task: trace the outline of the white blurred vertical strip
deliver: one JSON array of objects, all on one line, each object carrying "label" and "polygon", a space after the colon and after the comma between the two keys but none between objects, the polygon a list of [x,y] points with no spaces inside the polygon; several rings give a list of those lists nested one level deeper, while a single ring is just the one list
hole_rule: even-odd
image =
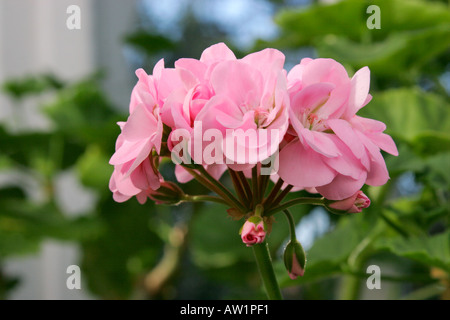
[{"label": "white blurred vertical strip", "polygon": [[[67,81],[77,80],[96,71],[100,67],[105,68],[108,72],[104,85],[106,90],[118,104],[127,103],[131,89],[130,76],[122,50],[122,38],[135,23],[135,14],[136,2],[127,0],[0,0],[0,83],[9,78],[47,72],[53,73]],[[21,277],[22,283],[12,292],[11,299],[85,299],[90,297],[82,281],[82,290],[69,290],[66,286],[68,265],[80,263],[80,252],[75,244],[47,241],[42,244],[40,253],[31,256],[9,259],[5,262],[5,270],[8,275]],[[69,30],[66,25],[66,21],[69,16],[66,11],[69,5],[78,5],[81,10],[81,30]],[[11,101],[0,94],[0,120],[7,121],[13,107]],[[25,109],[27,116],[21,119],[22,127],[38,120],[38,113],[30,109]],[[82,201],[73,187],[65,192]],[[36,100],[30,102],[31,106],[36,107]]]},{"label": "white blurred vertical strip", "polygon": [[[51,72],[66,80],[75,80],[94,72],[100,66],[110,71],[104,87],[108,92],[114,94],[113,99],[119,103],[129,100],[130,87],[126,63],[121,50],[121,38],[134,23],[135,1],[118,0],[114,1],[90,0],[0,0],[0,83],[11,77],[17,77],[40,72]],[[8,260],[5,266],[6,273],[20,277],[23,281],[13,293],[11,299],[81,299],[90,297],[82,283],[82,290],[68,290],[66,286],[67,277],[66,270],[69,265],[79,263],[79,252],[76,246],[69,243],[63,244],[52,241],[45,241],[42,246],[40,253],[36,255]],[[81,8],[81,30],[68,30],[65,22],[69,16],[66,12],[67,6],[74,4]],[[0,95],[0,118],[11,106],[9,101]],[[76,198],[78,193],[71,188],[67,193]]]},{"label": "white blurred vertical strip", "polygon": [[[94,0],[34,0],[36,3],[36,10],[35,14],[36,18],[35,34],[36,44],[36,62],[40,69],[48,70],[66,79],[71,80],[77,79],[91,73],[95,68],[95,55],[94,26],[95,9],[93,5]],[[76,5],[80,7],[81,15],[81,29],[76,29],[72,30],[68,29],[66,23],[67,19],[70,15],[66,11],[70,5]]]},{"label": "white blurred vertical strip", "polygon": [[[50,72],[68,81],[73,81],[92,73],[95,69],[94,13],[93,0],[1,0],[0,5],[0,82],[12,77],[20,77],[31,74]],[[65,283],[68,276],[65,271],[69,265],[79,263],[79,253],[77,247],[72,244],[63,244],[52,241],[47,241],[42,244],[40,254],[26,258],[19,258],[8,261],[6,265],[7,272],[20,277],[23,281],[12,297],[18,299],[81,299],[89,297],[83,290],[68,290]],[[81,30],[69,30],[66,25],[66,21],[69,15],[66,11],[68,6],[74,4],[81,8]],[[26,128],[28,123],[38,120],[37,99],[26,101],[21,125]],[[8,99],[1,98],[1,108],[8,115],[8,109],[15,108]]]}]

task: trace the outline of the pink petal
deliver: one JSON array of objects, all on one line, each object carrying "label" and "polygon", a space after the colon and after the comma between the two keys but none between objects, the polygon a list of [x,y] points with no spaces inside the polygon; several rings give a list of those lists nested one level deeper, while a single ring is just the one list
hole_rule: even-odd
[{"label": "pink petal", "polygon": [[326,158],[324,160],[328,165],[339,173],[344,175],[349,176],[354,179],[358,179],[365,174],[366,168],[362,165],[360,160],[357,159],[351,151],[339,138],[334,135],[330,135],[329,138],[332,139],[335,144],[340,151],[341,156]]},{"label": "pink petal", "polygon": [[335,87],[335,89],[330,93],[330,97],[321,108],[317,111],[317,115],[321,118],[325,119],[332,118],[340,118],[345,111],[345,104],[347,101],[350,89],[350,83],[346,82],[343,84]]},{"label": "pink petal", "polygon": [[307,129],[302,129],[301,134],[305,141],[312,149],[321,154],[327,157],[336,157],[341,155],[341,153],[334,142],[330,138],[331,135],[323,132],[311,131]]},{"label": "pink petal", "polygon": [[395,143],[392,138],[388,135],[383,133],[376,133],[372,134],[366,134],[371,141],[375,144],[381,149],[395,156],[398,156],[398,150]]},{"label": "pink petal", "polygon": [[291,100],[290,104],[291,108],[295,115],[299,118],[302,113],[307,112],[311,112],[317,107],[325,103],[328,99],[332,90],[336,87],[330,83],[318,83],[306,87],[303,89],[291,95]]},{"label": "pink petal", "polygon": [[362,175],[359,179],[354,179],[348,176],[338,174],[331,183],[323,186],[316,187],[317,191],[321,194],[326,198],[332,200],[341,200],[349,197],[356,193],[363,186],[366,179],[366,174]]},{"label": "pink petal", "polygon": [[227,169],[227,166],[224,164],[210,164],[212,165],[207,165],[206,168],[207,172],[211,174],[216,180],[219,180],[223,174]]},{"label": "pink petal", "polygon": [[198,60],[189,58],[184,58],[177,60],[175,63],[175,68],[177,69],[182,68],[188,70],[199,80],[204,78],[205,73],[207,69],[206,65],[202,62]]},{"label": "pink petal", "polygon": [[130,178],[133,184],[138,188],[142,190],[146,190],[150,187],[153,191],[160,187],[160,178],[158,173],[154,171],[151,165],[149,157],[147,158],[131,173]]},{"label": "pink petal", "polygon": [[180,77],[179,71],[175,69],[172,69],[166,68],[161,71],[161,76],[158,82],[158,93],[161,98],[163,100],[168,97],[171,92],[175,89],[180,88],[184,88],[184,84]]},{"label": "pink petal", "polygon": [[128,141],[124,141],[119,149],[118,148],[109,161],[109,163],[113,165],[117,165],[122,164],[135,159],[140,153],[142,149],[147,149],[147,145],[149,145],[149,139],[145,140],[141,140],[133,142]]},{"label": "pink petal", "polygon": [[336,175],[336,172],[327,165],[323,160],[322,156],[309,147],[305,147],[297,138],[283,148],[280,153],[279,170],[278,175],[287,183],[295,186],[306,187],[315,187],[324,185],[330,183]]},{"label": "pink petal", "polygon": [[145,139],[149,139],[157,133],[158,129],[158,124],[156,118],[151,114],[147,110],[142,104],[137,105],[133,113],[129,117],[123,128],[122,132],[125,140],[130,141],[136,141]]},{"label": "pink petal", "polygon": [[218,64],[211,74],[211,84],[217,95],[222,94],[228,97],[235,102],[238,106],[244,105],[244,107],[256,107],[259,105],[262,94],[263,86],[263,79],[261,73],[245,63],[238,61],[225,61]]},{"label": "pink petal", "polygon": [[282,70],[284,64],[285,58],[284,54],[278,50],[269,48],[263,50],[249,54],[240,60],[258,70],[265,80],[266,83],[265,88],[265,92],[273,90],[277,77],[278,73]]},{"label": "pink petal", "polygon": [[153,76],[157,79],[160,79],[162,71],[164,68],[164,59],[160,59],[155,65],[152,72]]},{"label": "pink petal", "polygon": [[189,172],[185,170],[185,168],[180,165],[176,165],[175,168],[175,175],[177,179],[178,182],[182,183],[186,183],[192,180],[193,178],[193,177]]},{"label": "pink petal", "polygon": [[325,82],[329,82],[337,85],[341,85],[348,81],[350,81],[347,73],[344,67],[339,63],[332,59],[325,59],[319,58],[311,61],[306,65],[303,71],[302,78],[303,86],[308,86],[315,83]]},{"label": "pink petal", "polygon": [[363,144],[347,121],[340,119],[328,119],[327,123],[333,131],[350,149],[357,158],[360,159],[362,158],[365,152],[365,149]]},{"label": "pink petal", "polygon": [[358,110],[362,108],[367,98],[369,92],[370,84],[370,71],[368,67],[363,67],[355,73],[351,81],[351,88],[348,103],[348,109],[345,114],[345,117],[348,118],[352,117]]},{"label": "pink petal", "polygon": [[204,50],[201,56],[200,61],[204,63],[210,64],[218,61],[227,60],[235,60],[236,58],[233,52],[223,43],[220,43],[213,45],[208,48]]}]

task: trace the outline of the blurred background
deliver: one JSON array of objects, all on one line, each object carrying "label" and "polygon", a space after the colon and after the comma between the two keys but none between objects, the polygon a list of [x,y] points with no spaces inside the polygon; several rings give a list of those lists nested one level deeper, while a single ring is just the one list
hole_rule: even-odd
[{"label": "blurred background", "polygon": [[[0,299],[244,299],[265,298],[251,251],[243,245],[238,234],[242,221],[232,221],[226,214],[226,207],[207,204],[185,204],[175,207],[155,206],[150,201],[141,206],[134,198],[120,204],[113,201],[107,185],[113,168],[108,164],[119,130],[116,122],[126,120],[131,90],[137,80],[133,72],[141,66],[149,73],[161,57],[169,68],[180,57],[198,58],[206,47],[223,40],[239,56],[270,46],[285,52],[287,71],[304,57],[331,57],[345,66],[350,75],[363,66],[370,67],[372,101],[358,114],[385,122],[399,149],[399,157],[385,156],[391,178],[384,187],[365,187],[364,192],[372,199],[372,205],[361,214],[337,216],[311,206],[295,207],[292,211],[298,223],[297,233],[306,250],[308,259],[305,276],[294,281],[289,279],[282,263],[282,250],[288,236],[288,227],[282,216],[278,217],[268,240],[280,284],[287,299],[450,299],[450,293],[450,102],[450,11],[448,1],[390,0],[367,1],[361,0],[325,1],[288,0],[0,0]],[[81,289],[68,290],[66,283],[70,264],[81,267]],[[381,273],[381,288],[369,290],[367,267],[377,265]],[[71,4],[80,7],[80,29],[69,29],[66,23],[73,13],[66,10]],[[369,28],[367,20],[377,12],[367,10],[370,4],[379,7],[379,28]],[[206,192],[199,184],[192,182],[182,187],[193,194]],[[173,168],[168,164],[162,168],[165,178],[173,179]],[[222,182],[229,183],[227,175]]]}]

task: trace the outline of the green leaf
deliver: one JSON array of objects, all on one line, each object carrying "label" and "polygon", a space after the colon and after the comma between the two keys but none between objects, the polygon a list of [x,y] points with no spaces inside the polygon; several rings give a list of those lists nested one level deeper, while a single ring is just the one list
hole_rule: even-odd
[{"label": "green leaf", "polygon": [[41,75],[36,75],[28,76],[21,78],[9,80],[3,83],[2,88],[4,92],[12,97],[17,100],[29,95],[34,95],[39,94],[47,90],[56,89],[61,89],[65,85],[60,79],[55,76],[51,74],[45,74]]},{"label": "green leaf", "polygon": [[89,239],[97,234],[99,226],[93,217],[83,216],[72,219],[65,217],[61,213],[54,205],[50,204],[38,205],[27,202],[22,199],[16,199],[12,198],[1,199],[0,208],[0,257],[4,257],[25,254],[36,251],[39,247],[41,241],[49,237],[61,240],[70,241],[77,241]]},{"label": "green leaf", "polygon": [[95,145],[90,145],[86,150],[84,154],[78,159],[76,166],[81,182],[87,186],[94,188],[97,190],[109,193],[108,182],[114,168],[109,164],[109,159],[99,147]]},{"label": "green leaf", "polygon": [[[394,32],[399,32],[424,29],[441,25],[448,25],[450,20],[450,13],[444,4],[426,1],[402,0],[376,0],[372,1],[350,0],[344,0],[333,4],[313,5],[297,10],[283,10],[276,17],[276,21],[280,26],[283,32],[282,39],[282,44],[292,47],[296,47],[304,45],[314,45],[316,41],[329,35],[344,36],[352,41],[359,41],[364,40],[369,36],[378,41],[385,39]],[[368,29],[366,23],[370,15],[366,11],[369,5],[379,5],[381,16],[381,29]]]},{"label": "green leaf", "polygon": [[426,265],[441,268],[450,273],[450,231],[448,231],[437,235],[417,237],[410,238],[382,239],[377,245],[378,249],[382,249],[387,250],[397,255],[417,261]]},{"label": "green leaf", "polygon": [[94,238],[87,239],[81,243],[83,253],[81,267],[90,291],[104,299],[127,299],[132,295],[144,273],[151,269],[156,263],[163,246],[163,242],[154,231],[157,227],[156,218],[158,214],[158,210],[151,201],[142,206],[134,199],[121,203],[114,202],[111,196],[102,200],[99,204],[98,211],[96,216],[101,226],[101,232]]},{"label": "green leaf", "polygon": [[191,248],[194,260],[196,264],[203,268],[215,268],[229,266],[241,259],[247,258],[251,252],[251,248],[248,248],[243,244],[239,234],[239,230],[244,222],[243,220],[237,221],[232,220],[228,215],[226,211],[227,207],[223,205],[206,203],[202,207],[201,211],[196,214],[190,231],[192,244]]},{"label": "green leaf", "polygon": [[[387,126],[386,133],[412,144],[418,142],[417,151],[425,151],[428,153],[436,153],[448,149],[448,142],[450,139],[450,104],[442,97],[432,93],[427,93],[417,88],[402,88],[398,89],[392,89],[379,93],[375,94],[373,100],[357,114],[384,122]],[[446,142],[442,145],[438,143],[427,144],[427,147],[420,147],[425,141],[429,141],[434,139],[441,142]]]},{"label": "green leaf", "polygon": [[101,90],[97,79],[88,78],[72,85],[58,92],[56,99],[52,102],[44,107],[44,111],[54,122],[58,130],[64,133],[79,144],[84,145],[90,143],[95,143],[107,150],[114,148],[114,141],[120,131],[115,123],[121,118],[110,102]]},{"label": "green leaf", "polygon": [[438,55],[447,50],[450,44],[450,25],[433,27],[423,30],[390,34],[386,39],[371,43],[357,42],[350,40],[346,37],[329,36],[317,41],[317,49],[319,57],[325,57],[332,58],[345,65],[350,65],[357,69],[365,66],[369,66],[372,73],[380,76],[392,78],[401,77],[406,73],[409,77],[423,67]]}]

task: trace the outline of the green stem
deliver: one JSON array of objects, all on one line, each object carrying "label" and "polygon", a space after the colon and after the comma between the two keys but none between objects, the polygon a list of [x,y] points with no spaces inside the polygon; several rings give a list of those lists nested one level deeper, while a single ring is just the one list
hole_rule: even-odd
[{"label": "green stem", "polygon": [[266,207],[270,207],[273,201],[277,195],[282,186],[284,182],[280,177],[277,182],[266,199],[265,199],[263,203]]},{"label": "green stem", "polygon": [[185,195],[183,200],[189,202],[213,202],[228,205],[228,202],[223,199],[219,197],[206,195]]},{"label": "green stem", "polygon": [[294,242],[297,240],[296,237],[295,226],[295,222],[292,215],[288,209],[283,210],[283,211],[288,221],[290,232],[290,237],[292,242]]},{"label": "green stem", "polygon": [[324,199],[322,198],[321,198],[300,197],[286,202],[278,206],[271,208],[264,213],[265,216],[270,216],[282,210],[288,209],[292,206],[299,204],[323,205],[324,203]]},{"label": "green stem", "polygon": [[260,198],[262,200],[264,198],[266,191],[270,178],[270,176],[268,175],[260,175],[260,188],[259,186]]},{"label": "green stem", "polygon": [[241,182],[236,172],[230,169],[229,170],[230,176],[232,180],[235,190],[242,204],[248,209],[250,209],[249,207],[250,203],[244,190]]},{"label": "green stem", "polygon": [[240,210],[244,213],[246,213],[246,209],[236,198],[221,182],[217,180],[209,174],[203,166],[200,166],[198,170],[199,170],[202,175],[212,184],[217,187],[220,191],[220,193],[219,194],[231,201],[233,203],[233,207]]},{"label": "green stem", "polygon": [[230,192],[229,191],[225,189],[225,190],[229,192],[225,192],[222,190],[224,189],[219,186],[218,181],[211,177],[211,178],[215,180],[212,181],[203,175],[202,175],[198,173],[194,170],[185,166],[184,165],[185,170],[186,170],[199,182],[212,191],[216,193],[224,199],[230,207],[232,207],[236,208],[240,210],[244,213],[246,212],[245,208],[240,204],[234,196],[229,197]]},{"label": "green stem", "polygon": [[287,195],[291,190],[293,187],[292,185],[288,185],[278,196],[273,202],[271,206],[277,206]]},{"label": "green stem", "polygon": [[252,246],[254,255],[257,263],[258,267],[267,295],[270,300],[282,300],[283,298],[273,269],[272,262],[270,255],[268,244],[264,241],[263,243],[254,245]]},{"label": "green stem", "polygon": [[249,204],[252,200],[252,192],[251,188],[247,179],[243,173],[242,171],[238,171],[237,174],[237,175],[241,182],[243,186],[246,193],[248,200],[249,198]]},{"label": "green stem", "polygon": [[259,199],[258,182],[258,174],[257,165],[255,165],[252,169],[252,179],[253,197],[253,207],[254,207],[259,203]]}]

